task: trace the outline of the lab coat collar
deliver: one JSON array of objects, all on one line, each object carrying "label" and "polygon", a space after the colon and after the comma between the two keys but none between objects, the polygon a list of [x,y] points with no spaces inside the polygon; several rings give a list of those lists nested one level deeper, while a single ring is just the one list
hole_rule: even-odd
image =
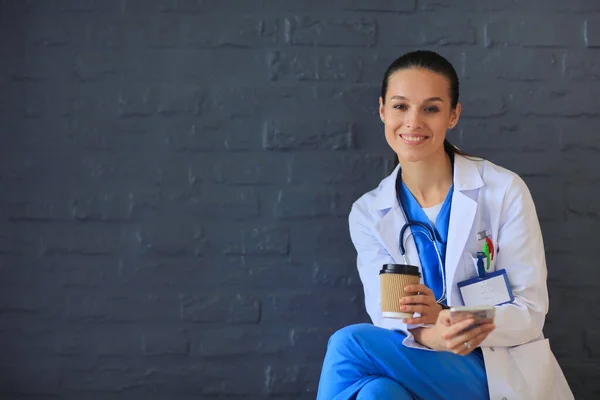
[{"label": "lab coat collar", "polygon": [[[479,189],[483,184],[483,180],[475,162],[459,155],[455,155],[453,180],[455,191],[465,191]],[[383,210],[392,208],[398,205],[395,184],[400,168],[398,164],[393,171],[381,184],[380,189],[371,205],[372,210]]]}]

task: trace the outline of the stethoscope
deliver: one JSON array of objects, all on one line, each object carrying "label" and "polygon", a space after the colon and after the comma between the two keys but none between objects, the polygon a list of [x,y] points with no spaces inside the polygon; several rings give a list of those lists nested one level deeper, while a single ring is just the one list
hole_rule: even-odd
[{"label": "stethoscope", "polygon": [[[422,222],[414,221],[410,221],[407,216],[399,195],[398,197],[398,201],[402,212],[406,221],[407,221],[400,230],[399,241],[400,252],[403,258],[405,264],[410,264],[407,259],[405,246],[406,240],[416,233],[424,234],[432,243],[435,249],[438,258],[439,268],[442,279],[442,293],[439,299],[436,300],[437,303],[441,303],[446,300],[447,292],[446,287],[446,283],[443,265],[440,252],[437,245],[435,232],[428,226]],[[405,231],[412,226],[418,226],[424,230],[420,230],[410,231],[409,235],[405,238]]]}]

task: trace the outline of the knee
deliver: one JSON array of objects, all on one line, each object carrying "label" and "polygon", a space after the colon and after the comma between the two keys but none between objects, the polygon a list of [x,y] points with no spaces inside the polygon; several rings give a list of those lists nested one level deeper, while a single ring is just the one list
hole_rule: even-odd
[{"label": "knee", "polygon": [[398,383],[388,378],[383,377],[379,377],[366,384],[359,392],[357,396],[357,400],[363,400],[394,399],[398,400],[411,399],[413,398],[409,392],[402,386]]},{"label": "knee", "polygon": [[334,333],[330,338],[328,344],[328,351],[341,352],[361,342],[371,333],[378,328],[370,324],[364,323],[360,324],[357,324],[344,327]]}]

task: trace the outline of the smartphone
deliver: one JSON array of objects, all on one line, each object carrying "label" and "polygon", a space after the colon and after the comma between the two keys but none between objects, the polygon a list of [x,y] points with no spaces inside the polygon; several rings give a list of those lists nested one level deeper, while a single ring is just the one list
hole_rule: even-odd
[{"label": "smartphone", "polygon": [[476,306],[472,307],[468,306],[456,306],[450,308],[450,316],[452,324],[468,319],[474,319],[475,321],[474,325],[485,323],[492,322],[494,321],[495,313],[495,307],[491,306]]}]

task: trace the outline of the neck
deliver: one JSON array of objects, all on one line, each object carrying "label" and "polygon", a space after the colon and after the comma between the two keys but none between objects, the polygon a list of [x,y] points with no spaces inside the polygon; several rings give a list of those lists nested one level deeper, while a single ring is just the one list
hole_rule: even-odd
[{"label": "neck", "polygon": [[403,181],[409,190],[413,195],[421,207],[425,208],[434,206],[443,202],[452,184],[453,179],[452,174],[452,164],[450,158],[444,150],[439,156],[432,157],[429,159],[416,162],[409,162],[400,160]]}]

